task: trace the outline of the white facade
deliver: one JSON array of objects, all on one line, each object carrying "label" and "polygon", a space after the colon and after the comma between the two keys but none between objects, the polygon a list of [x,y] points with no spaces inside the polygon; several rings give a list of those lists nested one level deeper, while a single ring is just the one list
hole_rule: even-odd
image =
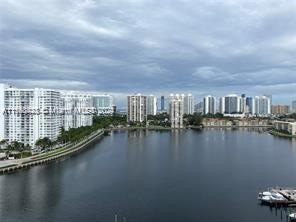
[{"label": "white facade", "polygon": [[252,114],[260,116],[266,116],[271,114],[271,98],[267,96],[256,96],[253,98],[253,102],[252,109],[253,107]]},{"label": "white facade", "polygon": [[278,130],[284,130],[288,132],[292,135],[296,135],[296,122],[289,122],[279,121],[275,121],[274,123],[274,127]]},{"label": "white facade", "polygon": [[179,94],[173,95],[172,93],[170,96],[169,105],[169,109],[171,125],[172,128],[183,128],[183,124],[184,106],[184,99]]},{"label": "white facade", "polygon": [[5,113],[1,119],[1,139],[6,139],[10,142],[15,141],[21,142],[29,145],[33,147],[36,141],[40,138],[48,137],[52,140],[56,140],[60,132],[62,124],[61,115],[54,112],[61,108],[60,92],[54,90],[37,88],[33,89],[21,89],[9,87],[7,88],[2,85],[0,91],[0,98],[5,99],[1,103],[1,109],[5,108]]},{"label": "white facade", "polygon": [[93,122],[93,99],[92,95],[86,94],[81,92],[69,91],[63,91],[61,96],[63,105],[64,112],[63,119],[63,126],[65,130],[69,130],[71,128],[76,128],[86,126],[91,126]]},{"label": "white facade", "polygon": [[99,95],[95,94],[94,96],[93,94],[93,105],[96,110],[98,115],[112,115],[114,111],[113,107],[114,105],[114,101],[113,96],[107,94],[105,95]]},{"label": "white facade", "polygon": [[157,98],[155,96],[151,95],[149,96],[147,96],[146,105],[147,111],[147,115],[156,115],[157,113]]},{"label": "white facade", "polygon": [[216,98],[210,95],[208,97],[207,95],[204,99],[203,105],[204,105],[203,113],[206,114],[215,114],[217,109],[216,104]]},{"label": "white facade", "polygon": [[146,104],[147,106],[146,101],[147,97],[140,94],[136,94],[138,95],[127,96],[127,109],[128,107],[127,114],[127,121],[134,122],[142,122],[146,120],[147,113]]},{"label": "white facade", "polygon": [[188,95],[182,94],[181,93],[181,98],[183,101],[184,111],[183,109],[183,114],[193,114],[194,112],[194,96],[193,98],[192,94],[186,94]]}]

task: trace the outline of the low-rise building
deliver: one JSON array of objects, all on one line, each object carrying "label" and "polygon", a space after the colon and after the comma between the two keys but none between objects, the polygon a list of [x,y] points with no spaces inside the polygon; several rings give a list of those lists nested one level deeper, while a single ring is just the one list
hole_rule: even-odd
[{"label": "low-rise building", "polygon": [[296,122],[292,122],[280,121],[274,121],[274,127],[275,129],[285,131],[291,134],[292,135],[296,135]]},{"label": "low-rise building", "polygon": [[229,127],[233,126],[233,122],[230,120],[225,119],[209,118],[204,118],[202,124],[204,125],[202,126],[209,127]]}]

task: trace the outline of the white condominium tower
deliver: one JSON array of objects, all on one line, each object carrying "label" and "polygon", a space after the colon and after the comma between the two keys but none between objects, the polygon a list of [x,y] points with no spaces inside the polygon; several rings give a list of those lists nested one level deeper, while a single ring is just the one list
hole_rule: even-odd
[{"label": "white condominium tower", "polygon": [[216,98],[210,95],[206,96],[203,100],[204,110],[203,108],[204,114],[215,114],[216,112]]},{"label": "white condominium tower", "polygon": [[93,105],[96,110],[98,115],[112,115],[114,111],[113,108],[114,105],[113,96],[107,94],[101,95],[96,94],[94,95],[93,96]]},{"label": "white condominium tower", "polygon": [[178,94],[175,95],[173,94],[170,95],[169,104],[169,109],[171,125],[172,128],[183,128],[183,123],[184,105],[184,99]]},{"label": "white condominium tower", "polygon": [[186,94],[181,94],[181,98],[183,101],[184,109],[183,114],[193,114],[194,110],[194,96],[193,98],[192,94],[190,94],[184,95]]},{"label": "white condominium tower", "polygon": [[1,112],[0,129],[0,140],[6,139],[10,142],[15,141],[21,142],[29,145],[33,147],[36,141],[40,138],[48,137],[52,140],[56,140],[60,132],[62,124],[61,115],[54,112],[61,108],[60,92],[54,90],[37,88],[31,89],[20,89],[1,84],[0,85],[0,108]]},{"label": "white condominium tower", "polygon": [[76,128],[84,126],[88,126],[92,125],[93,121],[93,97],[90,95],[85,93],[72,91],[63,91],[61,96],[63,104],[64,113],[63,118],[63,126],[65,130],[69,130],[71,128]]},{"label": "white condominium tower", "polygon": [[252,108],[253,108],[252,112],[254,115],[263,116],[270,115],[271,113],[271,98],[268,96],[255,96],[253,100],[253,104]]},{"label": "white condominium tower", "polygon": [[138,95],[127,96],[127,109],[128,107],[127,114],[127,121],[134,122],[142,122],[146,120],[147,111],[146,107],[146,103],[147,97],[140,94],[136,94]]},{"label": "white condominium tower", "polygon": [[149,96],[147,96],[146,105],[147,111],[147,115],[156,115],[157,113],[157,98],[155,96],[151,95]]}]

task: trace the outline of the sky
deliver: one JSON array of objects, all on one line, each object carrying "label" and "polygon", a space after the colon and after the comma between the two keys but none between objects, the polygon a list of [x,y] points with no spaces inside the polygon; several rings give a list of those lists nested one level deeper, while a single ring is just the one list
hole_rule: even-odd
[{"label": "sky", "polygon": [[24,88],[41,87],[49,88],[106,92],[114,94],[118,102],[122,104],[126,95],[136,93],[159,95],[173,93],[192,93],[199,102],[203,96],[210,94],[216,96],[245,93],[251,96],[264,94],[273,95],[273,103],[290,104],[292,100],[296,100],[296,1],[286,0],[0,0],[0,81]]}]

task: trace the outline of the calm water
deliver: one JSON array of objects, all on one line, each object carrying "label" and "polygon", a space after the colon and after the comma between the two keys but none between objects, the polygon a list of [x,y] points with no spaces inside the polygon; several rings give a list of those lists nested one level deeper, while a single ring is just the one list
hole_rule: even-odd
[{"label": "calm water", "polygon": [[116,132],[93,145],[87,150],[73,157],[50,164],[37,167],[10,175],[0,176],[0,222],[6,222],[27,221],[31,222],[52,221],[71,222],[114,221],[114,214],[125,216],[127,222],[233,222],[243,221],[248,222],[273,222],[286,221],[284,217],[281,221],[280,213],[258,204],[256,197],[258,192],[267,187],[276,185],[283,186],[296,187],[296,143],[286,139],[277,138],[267,134],[241,130],[219,130],[215,130],[163,132],[148,131]]}]

